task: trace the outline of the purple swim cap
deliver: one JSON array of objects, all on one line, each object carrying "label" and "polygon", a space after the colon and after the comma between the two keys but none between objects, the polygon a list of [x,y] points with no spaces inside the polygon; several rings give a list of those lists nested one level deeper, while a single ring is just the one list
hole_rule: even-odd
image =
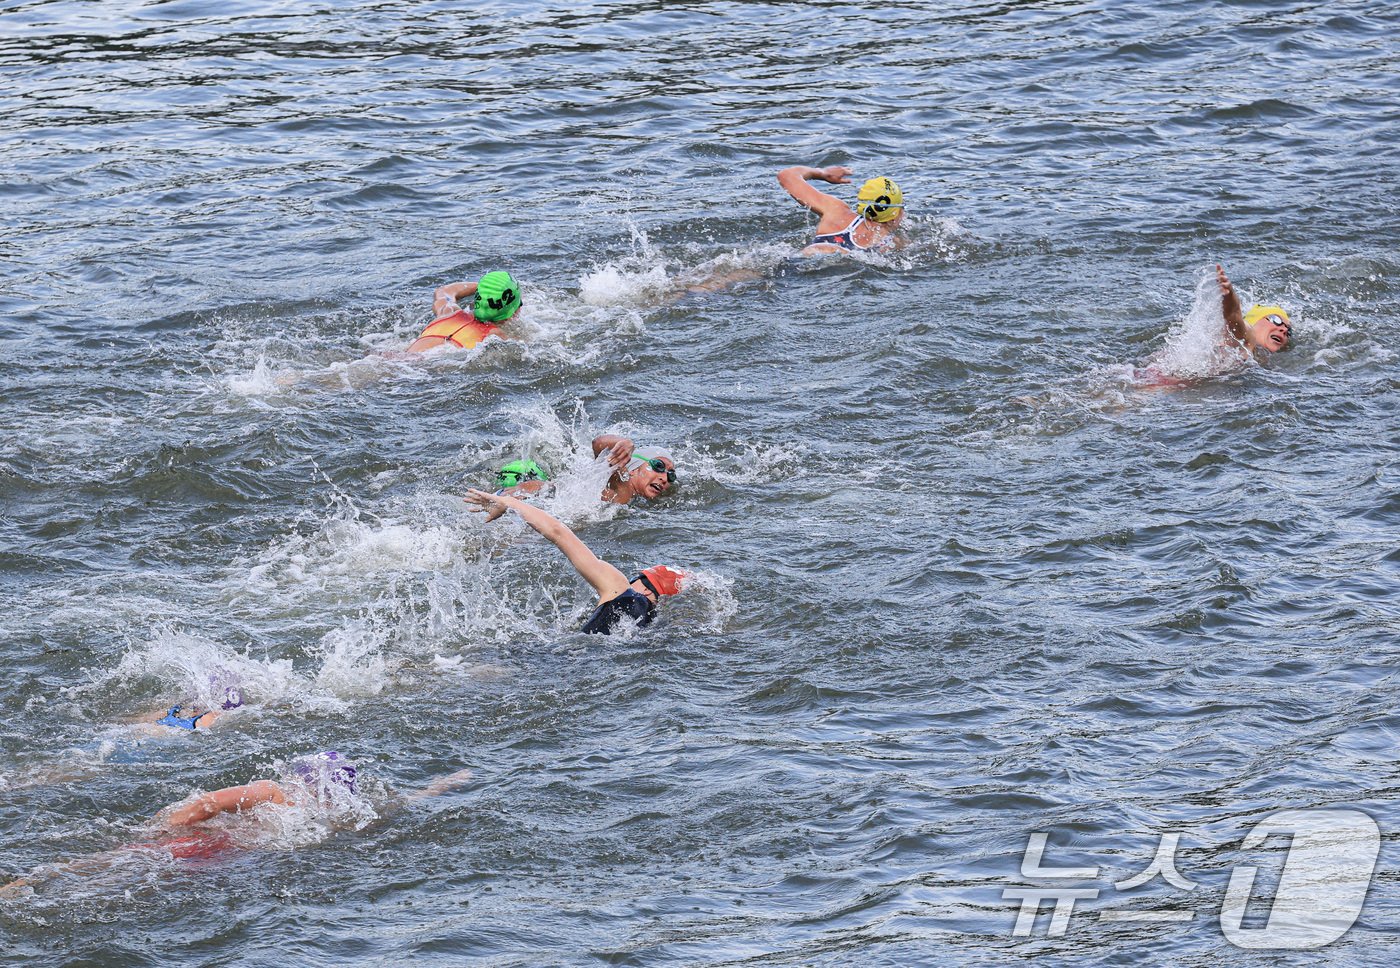
[{"label": "purple swim cap", "polygon": [[210,688],[210,693],[216,695],[222,693],[223,699],[221,709],[225,711],[241,707],[243,703],[241,687],[238,683],[234,674],[229,670],[223,667],[218,667],[208,675],[208,681]]},{"label": "purple swim cap", "polygon": [[324,751],[313,755],[302,757],[294,761],[293,772],[305,783],[314,790],[319,791],[323,785],[335,784],[344,788],[352,794],[356,792],[356,769],[336,751]]}]

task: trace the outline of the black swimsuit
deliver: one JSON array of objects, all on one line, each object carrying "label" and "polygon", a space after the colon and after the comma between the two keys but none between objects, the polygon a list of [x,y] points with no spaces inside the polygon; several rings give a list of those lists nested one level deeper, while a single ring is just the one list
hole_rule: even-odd
[{"label": "black swimsuit", "polygon": [[893,243],[894,239],[893,235],[887,235],[872,242],[868,245],[862,246],[854,240],[854,230],[863,220],[863,216],[857,215],[855,219],[844,229],[837,232],[817,235],[810,245],[824,244],[837,246],[844,250],[853,252],[858,251],[879,250]]},{"label": "black swimsuit", "polygon": [[651,623],[654,613],[654,605],[647,596],[629,588],[618,596],[599,605],[581,631],[588,634],[610,634],[624,616],[636,619],[638,627],[643,627]]}]

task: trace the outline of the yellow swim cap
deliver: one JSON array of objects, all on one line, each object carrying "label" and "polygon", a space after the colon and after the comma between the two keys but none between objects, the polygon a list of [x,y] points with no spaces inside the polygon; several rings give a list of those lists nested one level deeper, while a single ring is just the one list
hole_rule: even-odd
[{"label": "yellow swim cap", "polygon": [[902,191],[890,178],[878,177],[866,181],[859,190],[856,209],[858,214],[878,222],[887,222],[897,217],[904,210]]},{"label": "yellow swim cap", "polygon": [[1275,316],[1280,318],[1272,321],[1277,325],[1287,325],[1291,327],[1291,321],[1285,310],[1278,306],[1256,304],[1245,314],[1244,318],[1246,325],[1251,326],[1269,316]]}]

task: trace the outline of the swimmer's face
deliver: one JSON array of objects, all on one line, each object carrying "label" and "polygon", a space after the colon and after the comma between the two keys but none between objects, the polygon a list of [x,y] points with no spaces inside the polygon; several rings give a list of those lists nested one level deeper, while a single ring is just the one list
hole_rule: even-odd
[{"label": "swimmer's face", "polygon": [[654,500],[660,497],[670,489],[671,483],[668,479],[668,470],[673,477],[675,469],[674,464],[667,458],[662,457],[653,459],[659,461],[665,469],[659,471],[654,469],[650,463],[644,463],[629,474],[634,491],[649,500]]},{"label": "swimmer's face", "polygon": [[1250,345],[1272,352],[1276,352],[1286,349],[1291,337],[1291,325],[1282,317],[1272,313],[1262,318],[1249,328]]}]

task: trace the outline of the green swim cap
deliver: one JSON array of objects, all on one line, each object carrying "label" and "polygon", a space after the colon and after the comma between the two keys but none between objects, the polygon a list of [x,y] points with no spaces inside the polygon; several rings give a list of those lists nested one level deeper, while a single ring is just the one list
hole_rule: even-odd
[{"label": "green swim cap", "polygon": [[507,271],[494,271],[486,274],[479,281],[471,314],[477,319],[484,322],[501,322],[509,319],[521,308],[521,298],[518,284]]},{"label": "green swim cap", "polygon": [[549,481],[548,477],[544,470],[534,461],[526,459],[511,462],[503,466],[498,473],[497,484],[498,488],[506,488],[515,486],[523,481],[532,480]]}]

